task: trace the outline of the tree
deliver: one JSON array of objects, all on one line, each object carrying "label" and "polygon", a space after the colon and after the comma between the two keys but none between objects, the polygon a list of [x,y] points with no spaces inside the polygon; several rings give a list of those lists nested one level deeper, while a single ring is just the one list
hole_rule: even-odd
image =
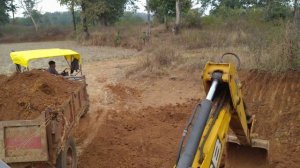
[{"label": "tree", "polygon": [[24,16],[26,16],[30,17],[37,33],[38,30],[38,25],[36,21],[36,18],[39,14],[38,10],[36,10],[37,4],[40,2],[37,0],[20,0],[20,3],[21,7],[24,11]]},{"label": "tree", "polygon": [[267,1],[271,1],[269,0],[198,0],[198,2],[200,2],[202,7],[206,8],[208,7],[212,7],[212,10],[216,10],[221,7],[224,7],[232,9],[247,8],[260,6],[265,6],[267,2]]},{"label": "tree", "polygon": [[79,3],[79,1],[77,0],[59,0],[61,4],[66,5],[67,5],[69,9],[71,12],[72,16],[73,28],[76,33],[77,26],[76,28],[76,19],[75,12],[75,8]]},{"label": "tree", "polygon": [[243,9],[258,8],[262,8],[265,12],[265,18],[268,20],[272,20],[280,18],[284,19],[289,17],[290,15],[291,17],[291,4],[293,4],[293,0],[199,0],[201,3],[203,8],[211,7],[213,13],[217,14],[219,10],[220,11],[226,11],[226,9]]},{"label": "tree", "polygon": [[89,37],[88,24],[94,24],[101,23],[106,26],[109,25],[114,24],[124,13],[124,9],[125,11],[126,4],[130,3],[133,4],[135,0],[80,0],[79,2],[81,9],[81,17],[84,36],[84,38],[88,38]]},{"label": "tree", "polygon": [[180,17],[181,13],[180,8],[180,0],[176,0],[176,20],[174,29],[174,33],[177,34],[179,30],[180,22]]},{"label": "tree", "polygon": [[9,6],[9,10],[11,11],[12,15],[12,23],[15,23],[15,14],[17,10],[17,8],[18,8],[14,2],[14,0],[8,0],[10,1]]},{"label": "tree", "polygon": [[81,3],[80,4],[82,12],[81,13],[82,21],[83,33],[84,39],[88,39],[90,35],[89,32],[88,28],[87,15],[87,0],[81,0]]},{"label": "tree", "polygon": [[[158,18],[159,21],[163,21],[165,24],[167,29],[168,27],[167,18],[170,16],[175,16],[176,14],[176,2],[177,0],[149,0],[149,7],[152,12],[154,12],[155,17]],[[181,0],[180,3],[180,5],[178,0],[178,4],[180,7],[181,8],[180,11],[182,13],[186,13],[191,7],[191,0]]]},{"label": "tree", "polygon": [[299,6],[299,1],[298,0],[294,0],[294,4],[292,5],[294,5],[293,18],[295,24],[298,25],[299,25],[300,21],[300,17]]},{"label": "tree", "polygon": [[279,19],[280,18],[285,19],[291,16],[290,6],[290,2],[286,0],[270,0],[265,4],[267,5],[265,9],[266,9],[266,19],[269,20]]},{"label": "tree", "polygon": [[150,37],[151,31],[151,18],[150,13],[149,0],[146,0],[146,7],[145,7],[147,11],[147,27],[148,25],[147,32],[147,36]]},{"label": "tree", "polygon": [[130,0],[88,0],[87,3],[87,9],[88,7],[87,15],[91,22],[95,23],[99,22],[106,26],[110,25],[116,22],[124,13],[125,8],[127,3],[129,2],[133,2]]},{"label": "tree", "polygon": [[8,0],[1,0],[0,3],[0,23],[1,23],[3,24],[8,22],[9,21],[9,17],[8,12],[9,11]]}]

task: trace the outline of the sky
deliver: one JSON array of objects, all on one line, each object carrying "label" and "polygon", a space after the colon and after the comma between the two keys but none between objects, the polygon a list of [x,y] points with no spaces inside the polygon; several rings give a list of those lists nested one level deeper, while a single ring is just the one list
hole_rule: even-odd
[{"label": "sky", "polygon": [[[64,5],[61,6],[59,2],[56,0],[41,0],[39,4],[38,5],[37,9],[43,13],[48,12],[64,11],[68,11],[67,7]],[[144,7],[146,3],[146,0],[138,0],[137,3],[136,3],[139,9],[136,11],[141,12],[145,12],[145,8]],[[23,11],[22,9],[18,9],[16,16],[17,17],[22,17],[23,15]],[[19,0],[15,1],[18,2],[18,1]]]}]

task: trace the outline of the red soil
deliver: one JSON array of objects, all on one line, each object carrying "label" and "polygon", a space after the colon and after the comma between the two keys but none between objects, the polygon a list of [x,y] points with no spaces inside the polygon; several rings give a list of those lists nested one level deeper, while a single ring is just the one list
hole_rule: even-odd
[{"label": "red soil", "polygon": [[[190,99],[184,103],[174,105],[162,105],[153,107],[143,106],[143,103],[138,104],[130,103],[137,99],[142,102],[149,97],[156,97],[157,101],[161,100],[162,95],[150,96],[145,97],[144,93],[148,90],[139,91],[139,87],[133,86],[117,85],[108,87],[119,102],[109,111],[95,138],[87,147],[80,156],[79,163],[80,168],[114,167],[131,168],[149,167],[162,168],[173,167],[175,163],[177,149],[183,128],[192,111],[197,101]],[[292,71],[280,74],[273,74],[265,72],[250,71],[245,71],[240,73],[241,80],[244,85],[243,90],[245,102],[249,112],[256,115],[257,120],[254,131],[258,134],[258,138],[270,140],[270,149],[268,154],[269,162],[267,163],[260,159],[258,154],[253,153],[247,148],[243,155],[231,155],[231,165],[224,165],[227,167],[237,167],[241,168],[252,167],[253,164],[259,167],[271,167],[280,168],[288,167],[295,168],[300,166],[300,140],[300,106],[299,102],[300,98],[300,73]],[[201,83],[193,87],[183,87],[176,90],[181,89],[182,93],[187,93],[200,87]],[[238,160],[240,156],[246,157],[246,160]],[[188,86],[192,80],[184,80]],[[79,141],[85,138],[83,134],[79,137]],[[234,150],[239,153],[239,147]],[[86,128],[81,131],[86,133]],[[150,91],[154,88],[149,87]],[[165,98],[169,97],[164,95]]]},{"label": "red soil", "polygon": [[79,87],[80,84],[67,80],[62,77],[52,75],[47,72],[37,70],[33,70],[28,72],[22,73],[16,73],[9,77],[0,76],[0,121],[7,120],[33,119],[39,116],[42,111],[48,107],[61,105],[65,99],[69,97],[73,90]]}]

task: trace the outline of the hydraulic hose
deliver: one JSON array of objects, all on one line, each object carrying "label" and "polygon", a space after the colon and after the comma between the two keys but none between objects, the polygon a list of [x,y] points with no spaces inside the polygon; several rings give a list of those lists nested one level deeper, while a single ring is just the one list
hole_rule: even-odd
[{"label": "hydraulic hose", "polygon": [[194,159],[200,139],[202,135],[207,121],[209,116],[212,105],[212,101],[206,99],[202,101],[201,104],[200,108],[198,108],[196,109],[198,114],[199,114],[196,119],[195,125],[194,125],[189,137],[188,138],[187,143],[185,147],[184,151],[181,156],[176,167],[179,168],[186,168],[190,167]]},{"label": "hydraulic hose", "polygon": [[183,152],[179,159],[178,163],[176,167],[179,168],[189,168],[192,164],[200,142],[200,140],[204,131],[207,121],[209,117],[212,106],[212,100],[218,85],[218,83],[220,83],[222,79],[222,73],[218,72],[214,72],[212,76],[213,81],[208,93],[206,99],[201,102],[201,107],[197,106],[196,113],[198,113],[197,117],[196,118],[195,123],[187,140],[187,142]]}]

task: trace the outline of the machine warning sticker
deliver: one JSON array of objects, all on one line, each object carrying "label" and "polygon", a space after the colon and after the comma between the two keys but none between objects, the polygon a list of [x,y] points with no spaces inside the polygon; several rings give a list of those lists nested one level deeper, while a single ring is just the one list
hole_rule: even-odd
[{"label": "machine warning sticker", "polygon": [[211,162],[210,167],[211,168],[217,168],[219,162],[222,149],[222,145],[221,141],[217,138],[215,145],[215,146]]}]

